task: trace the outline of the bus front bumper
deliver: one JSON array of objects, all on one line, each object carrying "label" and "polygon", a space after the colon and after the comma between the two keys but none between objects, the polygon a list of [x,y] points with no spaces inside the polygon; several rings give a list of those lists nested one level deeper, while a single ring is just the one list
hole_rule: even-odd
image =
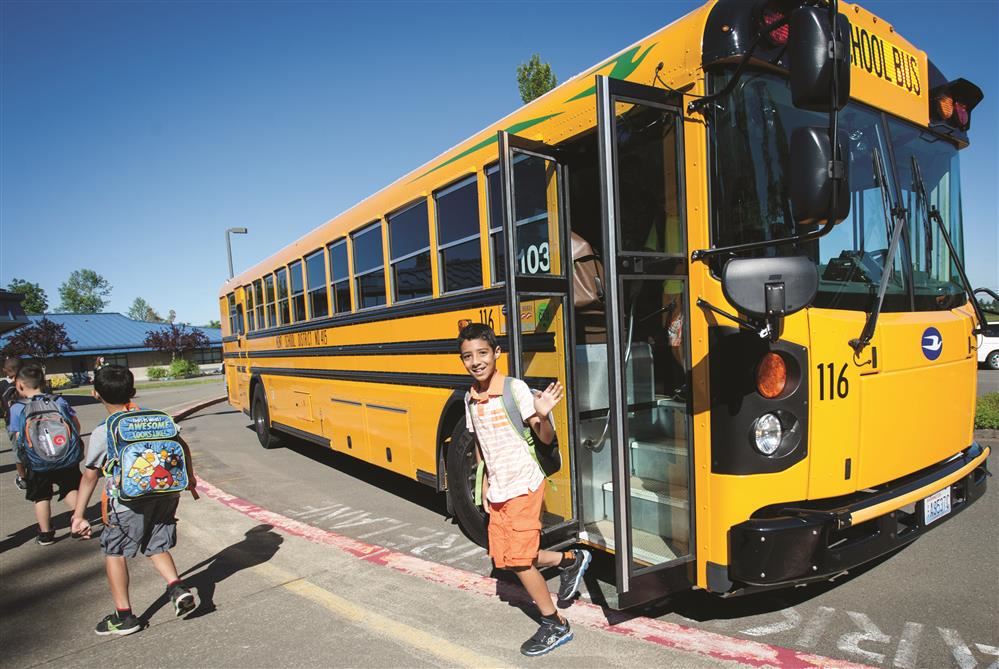
[{"label": "bus front bumper", "polygon": [[[965,509],[985,493],[988,473],[986,462],[991,450],[974,443],[959,456],[881,487],[872,493],[846,500],[820,500],[768,508],[755,515],[760,516],[732,527],[729,533],[730,560],[727,573],[732,589],[753,590],[824,580],[898,549]],[[939,515],[946,506],[937,500],[929,514],[925,509],[927,498],[948,488],[950,492],[950,510],[944,515]]]}]

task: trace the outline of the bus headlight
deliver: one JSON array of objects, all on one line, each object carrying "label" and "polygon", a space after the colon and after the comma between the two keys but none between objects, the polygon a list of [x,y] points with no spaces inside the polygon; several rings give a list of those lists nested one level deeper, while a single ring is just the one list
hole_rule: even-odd
[{"label": "bus headlight", "polygon": [[759,417],[756,421],[754,429],[754,443],[757,450],[761,453],[768,456],[773,455],[777,450],[780,445],[783,436],[783,432],[780,420],[774,413],[768,413]]}]

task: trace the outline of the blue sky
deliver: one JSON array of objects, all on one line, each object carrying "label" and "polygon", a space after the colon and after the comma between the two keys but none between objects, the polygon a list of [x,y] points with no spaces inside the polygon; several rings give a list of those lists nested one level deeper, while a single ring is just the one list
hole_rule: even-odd
[{"label": "blue sky", "polygon": [[[198,324],[219,318],[215,294],[227,276],[224,229],[247,226],[251,233],[232,238],[237,273],[519,106],[514,67],[538,51],[563,81],[701,4],[689,1],[597,2],[15,2],[0,2],[0,285],[15,277],[41,283],[53,308],[59,304],[58,287],[75,268],[94,268],[114,285],[109,310],[125,312],[138,295],[164,314],[174,308],[180,320]],[[947,76],[975,81],[987,95],[973,116],[972,146],[961,155],[967,247],[971,283],[999,289],[997,211],[999,1],[873,0],[863,3],[930,55]]]}]

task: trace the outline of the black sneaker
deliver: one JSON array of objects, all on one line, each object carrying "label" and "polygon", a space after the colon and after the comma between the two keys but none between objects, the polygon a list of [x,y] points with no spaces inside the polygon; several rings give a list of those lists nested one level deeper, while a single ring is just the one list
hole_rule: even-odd
[{"label": "black sneaker", "polygon": [[55,541],[54,537],[55,533],[54,531],[49,531],[47,532],[39,532],[36,538],[36,543],[40,545],[45,546],[53,544]]},{"label": "black sneaker", "polygon": [[195,596],[184,584],[180,583],[168,588],[168,593],[173,604],[176,616],[182,616],[192,611],[196,606]]},{"label": "black sneaker", "polygon": [[567,601],[572,599],[579,591],[579,587],[582,582],[585,573],[592,559],[592,555],[588,550],[582,549],[576,549],[572,551],[575,556],[574,562],[562,569],[560,577],[560,584],[558,594],[558,601]]},{"label": "black sneaker", "polygon": [[142,625],[139,619],[131,613],[120,619],[117,613],[112,613],[105,617],[102,621],[98,623],[95,629],[96,634],[101,635],[128,635],[140,631]]},{"label": "black sneaker", "polygon": [[27,481],[18,474],[15,479],[15,486],[19,489],[23,491],[27,490]]},{"label": "black sneaker", "polygon": [[567,620],[556,622],[542,618],[542,623],[537,632],[521,646],[521,653],[526,656],[536,656],[545,654],[566,643],[574,637]]}]

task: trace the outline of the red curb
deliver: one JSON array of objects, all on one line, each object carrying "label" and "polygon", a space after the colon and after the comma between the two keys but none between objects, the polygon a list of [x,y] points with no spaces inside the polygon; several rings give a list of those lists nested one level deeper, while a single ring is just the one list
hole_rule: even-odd
[{"label": "red curb", "polygon": [[[641,640],[670,649],[728,661],[736,661],[752,667],[776,667],[794,669],[862,669],[867,666],[754,641],[746,640],[646,617],[638,617],[613,623],[607,618],[615,614],[589,602],[577,601],[572,606],[570,616],[572,622],[588,627]],[[498,599],[496,579],[433,562],[347,537],[303,523],[266,509],[228,493],[203,480],[199,480],[198,490],[206,496],[259,522],[269,524],[286,533],[319,544],[329,545],[347,554],[407,575],[493,599]]]},{"label": "red curb", "polygon": [[173,419],[176,423],[187,418],[191,415],[200,411],[210,406],[227,401],[228,397],[226,394],[222,396],[208,400],[204,400],[190,406],[181,409],[173,414]]}]

